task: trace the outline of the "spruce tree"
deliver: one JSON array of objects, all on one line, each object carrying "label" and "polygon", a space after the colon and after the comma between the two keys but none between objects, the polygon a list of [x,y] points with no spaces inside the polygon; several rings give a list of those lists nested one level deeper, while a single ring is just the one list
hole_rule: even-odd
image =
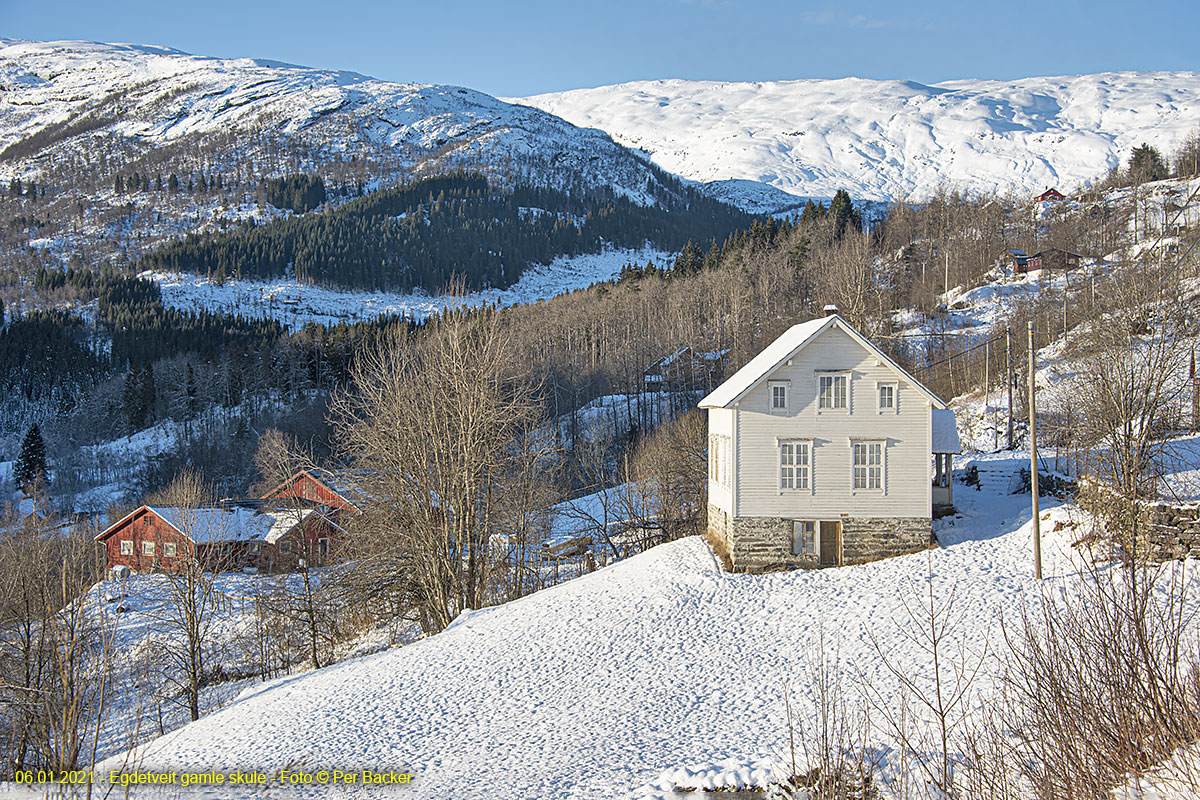
[{"label": "spruce tree", "polygon": [[143,425],[152,424],[156,419],[157,394],[153,369],[152,365],[147,364],[143,369],[139,395],[139,399],[142,415]]},{"label": "spruce tree", "polygon": [[37,483],[47,481],[45,451],[45,445],[38,425],[34,423],[28,430],[22,441],[21,450],[14,467],[13,477],[16,485],[31,495]]},{"label": "spruce tree", "polygon": [[197,389],[194,371],[190,360],[186,366],[185,386],[186,406],[186,412],[188,416],[194,416],[199,410],[199,406],[197,394]]},{"label": "spruce tree", "polygon": [[1144,142],[1141,146],[1135,148],[1132,152],[1129,164],[1129,175],[1132,182],[1138,184],[1151,181],[1161,180],[1168,177],[1167,167],[1161,154],[1156,148]]},{"label": "spruce tree", "polygon": [[834,218],[834,237],[840,240],[848,227],[853,227],[857,232],[862,230],[862,222],[860,214],[855,208],[848,192],[840,188],[836,193],[830,205],[828,214]]},{"label": "spruce tree", "polygon": [[132,366],[126,376],[122,397],[123,408],[128,425],[129,433],[134,433],[144,427],[144,418],[141,400],[142,379],[140,370],[137,366]]}]

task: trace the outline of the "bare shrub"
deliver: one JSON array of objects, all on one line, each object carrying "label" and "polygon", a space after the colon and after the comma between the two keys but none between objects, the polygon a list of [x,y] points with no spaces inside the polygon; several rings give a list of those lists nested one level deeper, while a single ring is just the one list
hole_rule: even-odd
[{"label": "bare shrub", "polygon": [[789,738],[789,751],[776,756],[776,761],[789,776],[782,782],[787,797],[811,800],[872,800],[879,797],[877,778],[881,755],[869,745],[870,720],[868,710],[860,694],[852,701],[843,682],[844,666],[840,661],[837,648],[828,649],[823,628],[806,655],[804,670],[798,681],[810,691],[792,694],[790,682],[784,684],[785,711]]},{"label": "bare shrub", "polygon": [[[1039,611],[1023,610],[1008,641],[1012,652],[1003,677],[1007,695],[1005,724],[1015,738],[1012,763],[1018,765],[1032,793],[1045,800],[1080,800],[1106,796],[1129,776],[1142,774],[1171,757],[1179,748],[1200,740],[1200,684],[1197,672],[1199,650],[1187,631],[1194,618],[1194,595],[1186,579],[1185,561],[1154,570],[1130,564],[1119,567],[1094,567],[1077,588],[1047,591]],[[1200,791],[1200,775],[1195,775],[1190,789]]]}]

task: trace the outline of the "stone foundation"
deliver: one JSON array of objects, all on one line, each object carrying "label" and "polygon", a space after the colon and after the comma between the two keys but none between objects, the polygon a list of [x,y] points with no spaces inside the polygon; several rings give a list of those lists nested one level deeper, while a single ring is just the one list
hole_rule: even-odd
[{"label": "stone foundation", "polygon": [[[717,548],[723,547],[734,572],[758,573],[784,569],[821,567],[817,555],[792,555],[792,518],[758,517],[734,518],[710,504],[708,508],[708,539]],[[868,562],[927,549],[932,542],[931,520],[927,518],[844,518],[840,519],[842,526],[840,561],[842,565]]]}]

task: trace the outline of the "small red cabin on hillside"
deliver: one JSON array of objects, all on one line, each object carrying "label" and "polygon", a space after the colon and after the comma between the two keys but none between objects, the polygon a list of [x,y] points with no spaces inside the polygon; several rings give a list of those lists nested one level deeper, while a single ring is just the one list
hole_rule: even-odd
[{"label": "small red cabin on hillside", "polygon": [[1050,188],[1034,198],[1034,202],[1056,202],[1064,200],[1065,196],[1059,192],[1056,188]]},{"label": "small red cabin on hillside", "polygon": [[147,506],[143,505],[106,529],[94,538],[104,547],[106,568],[126,567],[136,572],[177,571],[194,559],[206,570],[240,569],[250,567],[266,571],[288,571],[296,568],[303,557],[308,565],[316,566],[333,558],[335,541],[341,529],[316,508],[264,510],[234,506],[190,509]]}]

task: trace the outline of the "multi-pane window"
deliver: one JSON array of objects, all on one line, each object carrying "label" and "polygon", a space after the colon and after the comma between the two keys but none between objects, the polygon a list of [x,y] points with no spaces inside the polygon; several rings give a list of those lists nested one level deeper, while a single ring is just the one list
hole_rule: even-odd
[{"label": "multi-pane window", "polygon": [[787,441],[779,443],[780,489],[810,489],[811,465],[810,459],[811,455],[810,443],[806,441]]},{"label": "multi-pane window", "polygon": [[164,557],[175,557],[177,554],[177,546],[175,542],[165,542],[163,553]]},{"label": "multi-pane window", "polygon": [[120,540],[120,555],[133,555],[133,540]]},{"label": "multi-pane window", "polygon": [[731,488],[731,437],[713,434],[709,438],[709,479],[727,488]]},{"label": "multi-pane window", "polygon": [[152,541],[143,541],[143,548],[142,546],[144,556],[154,556],[155,552],[155,543]]},{"label": "multi-pane window", "polygon": [[819,380],[819,386],[818,405],[819,409],[844,409],[848,407],[847,396],[848,377],[844,375],[820,375]]},{"label": "multi-pane window", "polygon": [[853,489],[882,489],[883,442],[854,442],[853,447]]},{"label": "multi-pane window", "polygon": [[731,437],[725,436],[720,436],[720,453],[722,468],[719,480],[720,484],[727,489],[730,489],[732,485],[731,477],[732,473],[732,441]]},{"label": "multi-pane window", "polygon": [[880,412],[894,412],[896,409],[896,384],[892,383],[880,383],[878,386],[878,408]]},{"label": "multi-pane window", "polygon": [[789,381],[771,381],[768,386],[770,395],[770,409],[772,413],[785,413],[788,409],[788,401]]},{"label": "multi-pane window", "polygon": [[817,540],[816,523],[812,521],[793,521],[792,551],[793,555],[817,555]]}]

